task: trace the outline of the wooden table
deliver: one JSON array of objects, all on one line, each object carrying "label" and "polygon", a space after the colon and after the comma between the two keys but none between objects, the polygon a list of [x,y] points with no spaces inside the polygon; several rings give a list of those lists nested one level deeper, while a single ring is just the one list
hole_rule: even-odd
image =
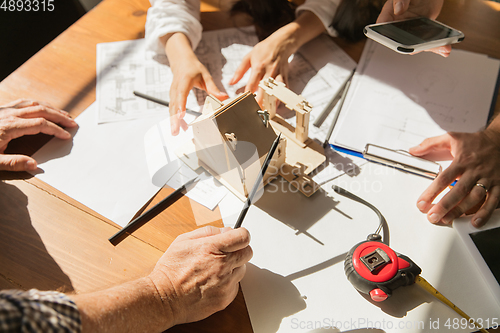
[{"label": "wooden table", "polygon": [[[49,289],[80,293],[101,289],[148,274],[158,259],[176,236],[197,227],[193,215],[193,210],[201,210],[205,214],[220,216],[218,211],[212,212],[184,198],[168,209],[168,214],[158,216],[115,248],[106,239],[118,230],[119,226],[39,180],[25,173],[0,172],[0,239],[0,288]],[[95,100],[96,68],[96,43],[143,38],[148,0],[105,0],[0,83],[0,105],[19,98],[27,98],[46,101],[76,117]],[[484,53],[500,59],[500,4],[481,0],[446,0],[439,20],[464,32],[467,38],[455,48]],[[234,302],[226,309],[200,322],[173,327],[170,332],[249,332],[253,331],[241,291]],[[217,1],[213,0],[202,3],[202,20],[206,31],[231,26],[232,22],[225,13],[218,12]],[[50,139],[45,134],[16,139],[9,145],[8,152],[19,152],[31,155]],[[350,44],[336,38],[337,43],[355,60],[359,60],[364,43]],[[170,190],[162,190],[149,205],[153,204],[168,194]],[[496,103],[496,112],[500,112],[500,102]],[[223,226],[219,220],[211,225]]]}]

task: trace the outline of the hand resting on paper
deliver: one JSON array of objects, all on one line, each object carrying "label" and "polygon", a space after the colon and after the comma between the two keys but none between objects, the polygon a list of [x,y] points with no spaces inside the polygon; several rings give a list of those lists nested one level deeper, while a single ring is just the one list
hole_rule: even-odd
[{"label": "hand resting on paper", "polygon": [[32,135],[40,133],[44,133],[62,139],[70,139],[72,135],[62,128],[65,127],[76,127],[77,125],[67,112],[55,108],[45,103],[29,100],[18,100],[0,107],[0,170],[15,171],[21,171],[34,170],[38,167],[36,161],[32,158],[24,155],[4,154],[8,144],[12,140],[25,135]]},{"label": "hand resting on paper", "polygon": [[249,245],[250,235],[245,228],[232,229],[228,228],[205,227],[178,236],[158,261],[153,271],[146,277],[99,292],[72,296],[82,315],[83,332],[135,332],[139,331],[160,332],[178,324],[201,320],[227,307],[236,297],[240,282],[246,271],[246,264],[253,254]]},{"label": "hand resting on paper", "polygon": [[[474,133],[460,133],[452,132],[424,140],[420,145],[409,150],[411,154],[418,156],[424,156],[430,153],[444,151],[449,151],[453,157],[451,165],[439,174],[436,178],[417,200],[417,208],[427,215],[428,220],[432,223],[439,223],[449,224],[454,220],[478,205],[482,205],[472,217],[471,222],[473,226],[480,227],[486,223],[497,206],[500,200],[500,117],[498,117],[486,130]],[[431,204],[438,194],[439,194],[457,178],[457,182],[439,202],[434,205]]]},{"label": "hand resting on paper", "polygon": [[[437,18],[443,6],[443,0],[388,0],[383,7],[377,21],[377,23],[396,21],[418,17],[427,17],[433,19]],[[448,45],[443,46],[427,50],[427,51],[435,53],[444,57],[448,57],[451,52],[451,46]]]}]

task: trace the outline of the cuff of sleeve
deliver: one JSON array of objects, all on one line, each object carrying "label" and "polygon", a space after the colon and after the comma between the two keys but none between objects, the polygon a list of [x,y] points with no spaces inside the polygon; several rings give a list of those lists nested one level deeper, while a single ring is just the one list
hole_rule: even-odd
[{"label": "cuff of sleeve", "polygon": [[27,331],[54,332],[81,332],[81,318],[80,313],[75,303],[66,295],[62,293],[53,291],[41,291],[34,289],[28,291],[14,290],[5,290],[0,292],[1,311],[0,312],[3,324],[8,325],[8,330],[23,332]]},{"label": "cuff of sleeve", "polygon": [[151,7],[148,11],[148,18],[146,23],[145,32],[146,48],[153,51],[158,54],[165,54],[164,45],[160,42],[160,38],[171,33],[180,32],[186,35],[190,41],[193,51],[198,45],[202,36],[202,26],[200,22],[194,18],[178,15],[174,12],[169,12],[167,16],[164,12],[155,11],[154,7]]},{"label": "cuff of sleeve", "polygon": [[339,4],[340,0],[307,0],[304,4],[297,7],[296,12],[297,18],[303,11],[309,11],[316,15],[320,20],[323,24],[327,32],[331,36],[336,36],[339,34],[337,32],[331,25]]}]

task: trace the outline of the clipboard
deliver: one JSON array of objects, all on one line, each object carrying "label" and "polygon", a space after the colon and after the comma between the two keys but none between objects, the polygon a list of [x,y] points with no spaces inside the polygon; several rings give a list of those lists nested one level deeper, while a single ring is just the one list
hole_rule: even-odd
[{"label": "clipboard", "polygon": [[363,157],[368,160],[397,168],[398,169],[432,179],[436,178],[438,174],[442,171],[442,167],[439,163],[411,155],[409,152],[402,150],[395,150],[372,144],[367,144],[362,153]]},{"label": "clipboard", "polygon": [[[421,159],[399,150],[393,150],[400,148],[407,149],[412,145],[416,145],[425,139],[452,131],[461,132],[475,132],[484,128],[495,102],[500,80],[500,61],[467,51],[455,50],[453,57],[444,60],[427,54],[420,54],[414,57],[401,56],[384,47],[371,42],[367,42],[345,99],[344,107],[338,111],[338,121],[327,141],[335,150],[387,165],[428,178],[434,179],[441,171],[438,163]],[[453,73],[453,89],[443,90],[426,90],[423,84],[433,78],[438,78],[444,82],[452,77],[446,73]],[[478,61],[479,65],[473,68],[467,65],[472,61]],[[474,112],[469,112],[469,103],[474,103]],[[475,83],[479,77],[482,83],[480,87]],[[445,84],[439,87],[450,87]]]}]

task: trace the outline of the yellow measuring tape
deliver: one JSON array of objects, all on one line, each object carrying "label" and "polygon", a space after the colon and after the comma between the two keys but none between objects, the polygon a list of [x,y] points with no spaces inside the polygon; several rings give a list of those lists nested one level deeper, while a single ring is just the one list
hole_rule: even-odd
[{"label": "yellow measuring tape", "polygon": [[470,317],[449,300],[444,296],[422,277],[417,275],[415,283],[421,286],[425,290],[447,305],[457,313],[468,321],[476,326],[481,332],[486,333],[490,333],[486,329],[482,328],[482,326],[476,322]]}]

